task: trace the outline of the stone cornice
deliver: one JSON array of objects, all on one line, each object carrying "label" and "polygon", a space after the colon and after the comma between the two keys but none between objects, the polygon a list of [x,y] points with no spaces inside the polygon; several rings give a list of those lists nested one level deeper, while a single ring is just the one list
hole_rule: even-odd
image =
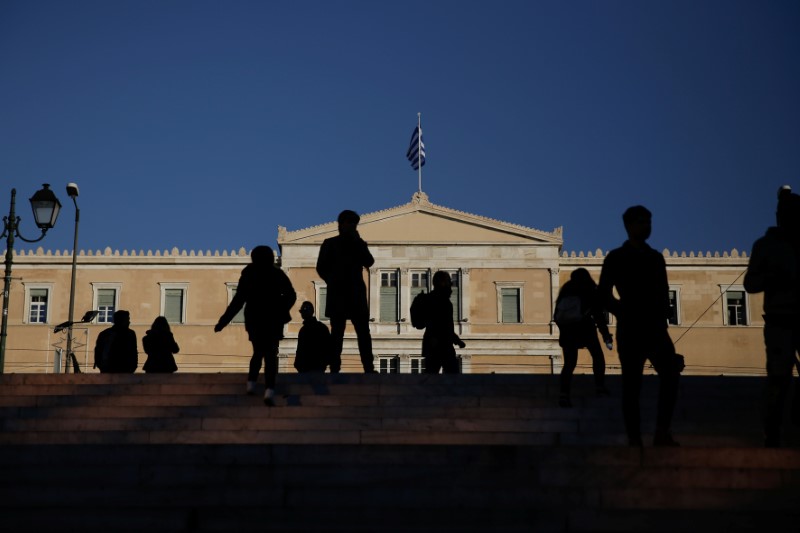
[{"label": "stone cornice", "polygon": [[[416,192],[409,203],[394,207],[361,215],[361,225],[376,221],[416,212],[422,212],[483,227],[497,231],[535,238],[549,243],[561,245],[563,232],[563,227],[555,228],[552,232],[548,232],[461,211],[431,203],[427,195],[422,192]],[[282,226],[278,226],[278,243],[282,244],[337,231],[337,223],[334,221],[310,227],[291,231]]]}]

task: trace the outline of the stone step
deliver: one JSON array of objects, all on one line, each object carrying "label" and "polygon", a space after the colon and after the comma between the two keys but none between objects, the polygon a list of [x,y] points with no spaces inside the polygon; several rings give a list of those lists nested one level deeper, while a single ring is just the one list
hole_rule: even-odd
[{"label": "stone step", "polygon": [[154,531],[190,529],[195,519],[203,531],[276,529],[285,530],[367,530],[524,531],[638,531],[666,531],[668,527],[708,531],[796,531],[800,490],[800,455],[794,450],[735,449],[634,449],[618,447],[584,450],[554,446],[446,446],[272,445],[256,446],[133,446],[4,446],[0,464],[6,473],[0,480],[0,509],[5,531],[105,530],[127,531],[150,526]]},{"label": "stone step", "polygon": [[[276,408],[265,408],[259,396],[245,396],[243,374],[177,374],[171,375],[0,375],[0,522],[4,531],[323,531],[626,531],[796,531],[800,512],[800,437],[796,428],[787,424],[788,449],[762,449],[759,407],[764,378],[683,378],[673,428],[682,448],[628,448],[621,417],[619,376],[608,377],[614,397],[595,397],[592,376],[575,376],[572,409],[557,408],[558,376],[473,375],[447,376],[341,374],[320,376],[280,375]],[[646,376],[641,398],[646,442],[653,430],[657,377]]]}]

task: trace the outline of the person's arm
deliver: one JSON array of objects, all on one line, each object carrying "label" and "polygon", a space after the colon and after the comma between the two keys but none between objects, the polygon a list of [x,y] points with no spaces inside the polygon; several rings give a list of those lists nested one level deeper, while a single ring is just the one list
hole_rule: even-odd
[{"label": "person's arm", "polygon": [[763,242],[760,240],[754,244],[749,261],[747,270],[744,279],[744,287],[747,293],[758,293],[762,292],[767,288],[768,280],[768,272],[767,263],[764,251]]},{"label": "person's arm", "polygon": [[602,338],[605,343],[610,343],[612,338],[608,328],[606,316],[602,305],[599,298],[597,289],[595,289],[592,294],[590,300],[590,310],[592,318]]},{"label": "person's arm", "polygon": [[357,243],[357,247],[359,259],[359,264],[365,268],[370,268],[375,262],[374,258],[369,250],[367,243],[356,233]]},{"label": "person's arm", "polygon": [[331,271],[331,254],[329,241],[325,240],[321,245],[316,265],[316,270],[318,274],[326,283],[330,283]]},{"label": "person's arm", "polygon": [[180,352],[179,351],[179,346],[176,341],[175,342],[174,336],[171,332],[170,335],[170,339],[172,344],[171,353],[175,354]]},{"label": "person's arm", "polygon": [[660,261],[660,276],[661,294],[663,294],[663,305],[664,319],[668,321],[672,314],[669,296],[669,286],[666,265],[663,255],[658,254]]},{"label": "person's arm", "polygon": [[618,299],[614,297],[612,291],[615,284],[616,271],[614,255],[609,254],[604,261],[601,272],[598,288],[598,298],[601,306],[611,312],[616,316],[619,316],[621,309],[621,303]]},{"label": "person's arm", "polygon": [[219,318],[218,322],[214,327],[214,331],[218,332],[225,328],[242,308],[246,302],[247,296],[250,290],[246,276],[242,275],[239,280],[236,292],[234,296],[223,315]]}]

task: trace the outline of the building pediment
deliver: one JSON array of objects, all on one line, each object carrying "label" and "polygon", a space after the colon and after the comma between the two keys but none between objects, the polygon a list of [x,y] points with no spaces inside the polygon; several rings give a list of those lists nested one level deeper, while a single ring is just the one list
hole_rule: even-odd
[{"label": "building pediment", "polygon": [[[426,194],[417,192],[409,203],[389,209],[361,215],[359,230],[362,237],[370,244],[444,244],[453,243],[476,244],[509,244],[562,246],[562,228],[547,232],[452,209],[431,203]],[[294,231],[279,226],[278,244],[282,246],[286,244],[319,244],[325,239],[338,234],[337,223],[333,222]]]}]

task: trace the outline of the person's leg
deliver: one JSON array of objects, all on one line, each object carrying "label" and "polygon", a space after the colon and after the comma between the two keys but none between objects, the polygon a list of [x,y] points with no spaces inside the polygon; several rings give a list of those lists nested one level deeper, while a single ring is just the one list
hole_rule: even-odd
[{"label": "person's leg", "polygon": [[372,341],[369,326],[368,318],[361,318],[359,319],[353,319],[352,322],[357,336],[358,348],[363,368],[365,373],[371,373],[375,372],[372,348]]},{"label": "person's leg", "polygon": [[630,446],[642,446],[640,414],[640,397],[642,382],[642,375],[645,361],[645,357],[641,355],[641,346],[635,341],[626,339],[627,335],[621,332],[618,335],[618,352],[621,365],[622,381],[622,392],[621,396],[623,416]]},{"label": "person's leg", "polygon": [[766,350],[766,362],[767,378],[764,395],[763,406],[763,418],[765,437],[765,446],[770,447],[780,447],[780,438],[783,410],[787,394],[791,384],[796,358],[792,332],[790,328],[768,324],[765,324],[764,331]]},{"label": "person's leg", "polygon": [[343,345],[343,340],[346,323],[345,318],[335,317],[337,318],[330,317],[331,336],[330,341],[331,342],[330,363],[330,373],[339,373],[341,369],[341,356]]},{"label": "person's leg", "polygon": [[658,339],[654,339],[654,349],[650,357],[652,363],[659,377],[659,391],[657,411],[656,428],[654,439],[654,444],[658,446],[674,446],[678,443],[673,440],[670,431],[672,418],[677,400],[680,372],[677,355],[668,332],[665,329]]},{"label": "person's leg", "polygon": [[576,347],[562,347],[563,359],[563,363],[560,375],[560,391],[559,404],[563,407],[572,407],[570,399],[571,389],[571,382],[573,374],[577,364],[578,350]]},{"label": "person's leg", "polygon": [[[251,337],[255,354],[259,354],[259,367],[260,365],[260,359],[264,359],[264,368],[265,390],[264,401],[266,405],[274,406],[274,392],[278,370],[278,352],[279,340],[271,338],[258,336],[256,337]],[[251,364],[251,373],[253,368]]]},{"label": "person's leg", "polygon": [[256,383],[258,380],[258,376],[260,372],[264,354],[262,345],[257,338],[251,337],[251,341],[253,348],[253,355],[252,355],[249,363],[248,380],[249,383]]},{"label": "person's leg", "polygon": [[605,385],[605,358],[600,344],[595,334],[594,338],[590,337],[587,343],[587,347],[592,359],[592,364],[596,390],[597,394],[608,394],[609,392]]}]

